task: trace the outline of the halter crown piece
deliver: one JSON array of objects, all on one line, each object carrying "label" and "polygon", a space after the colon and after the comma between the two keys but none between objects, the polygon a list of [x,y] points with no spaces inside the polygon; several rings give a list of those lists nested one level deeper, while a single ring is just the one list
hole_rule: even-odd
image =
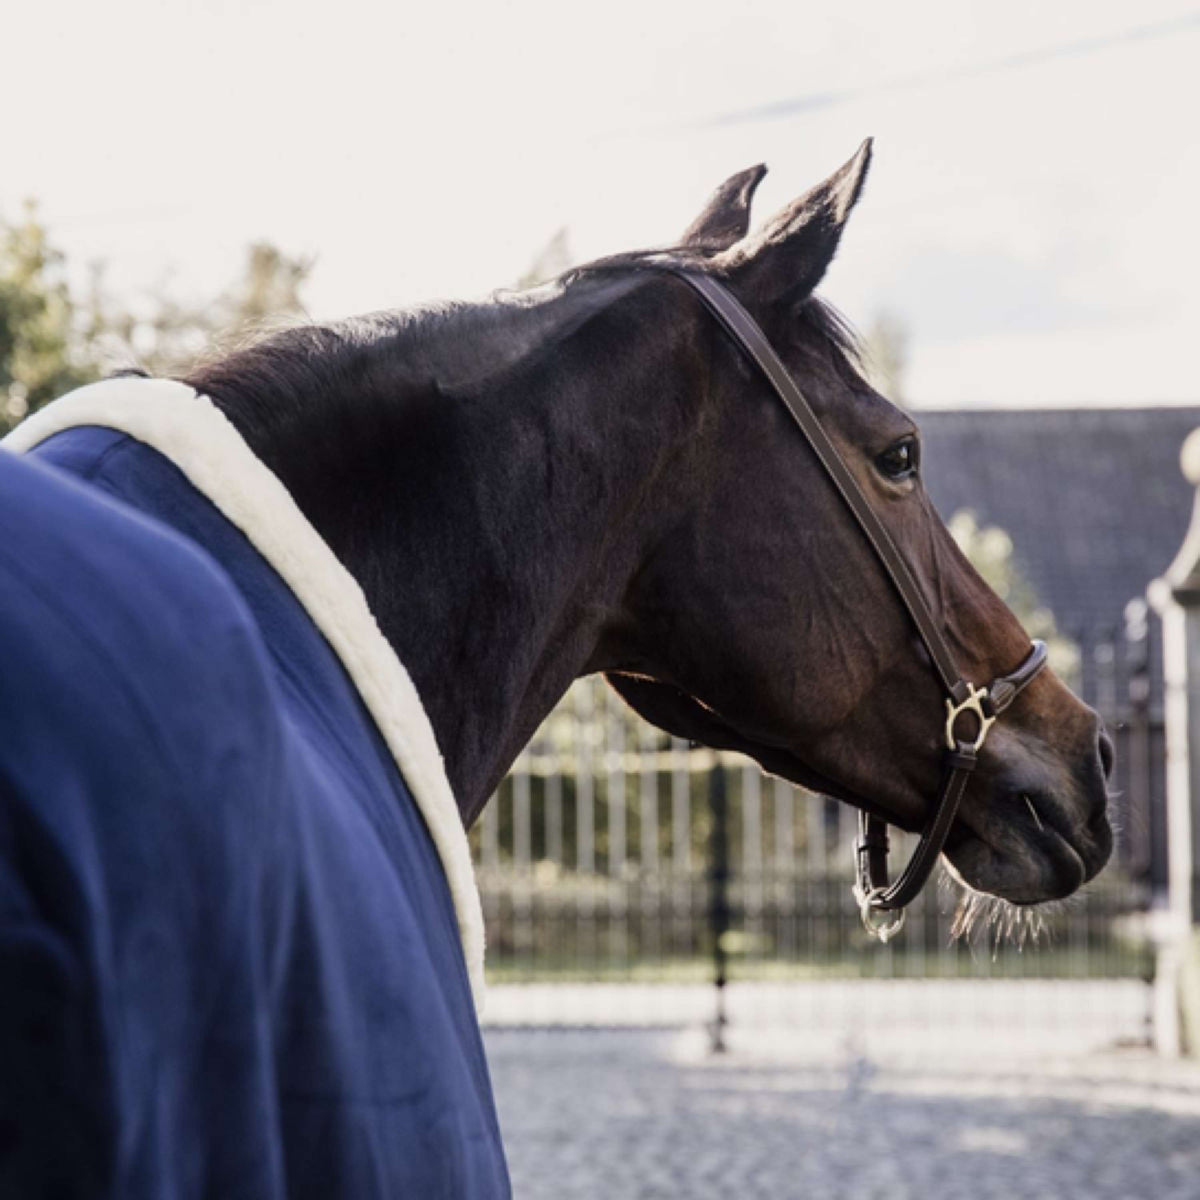
[{"label": "halter crown piece", "polygon": [[806,438],[876,554],[929,653],[936,674],[946,693],[945,758],[939,795],[914,852],[899,878],[889,884],[887,864],[888,843],[887,824],[880,818],[860,811],[854,891],[866,931],[885,943],[903,927],[906,907],[923,889],[942,850],[981,749],[993,724],[1047,663],[1045,643],[1034,639],[1029,654],[1015,671],[978,688],[963,677],[908,564],[796,384],[757,323],[728,289],[708,276],[676,267],[665,268],[691,286],[748,358],[765,377]]}]

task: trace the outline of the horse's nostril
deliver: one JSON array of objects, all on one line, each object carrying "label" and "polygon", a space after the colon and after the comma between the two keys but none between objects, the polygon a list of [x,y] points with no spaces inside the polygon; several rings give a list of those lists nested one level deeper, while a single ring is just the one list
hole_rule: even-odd
[{"label": "horse's nostril", "polygon": [[1115,754],[1113,742],[1105,730],[1101,728],[1098,735],[1098,751],[1105,779],[1111,779],[1115,760]]}]

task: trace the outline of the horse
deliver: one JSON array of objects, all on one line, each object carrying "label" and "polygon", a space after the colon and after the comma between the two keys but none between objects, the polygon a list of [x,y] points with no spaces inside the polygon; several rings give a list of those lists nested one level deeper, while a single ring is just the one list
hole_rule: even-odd
[{"label": "horse", "polygon": [[[172,380],[119,376],[77,391],[26,419],[0,456],[0,729],[0,1063],[0,1190],[16,1194],[496,1197],[510,1191],[475,1007],[481,991],[482,931],[464,835],[528,739],[577,676],[600,673],[639,714],[673,735],[748,755],[768,771],[907,831],[945,825],[934,848],[965,887],[1022,907],[1069,895],[1101,870],[1112,848],[1106,794],[1114,753],[1098,717],[1040,663],[1018,621],[958,551],[923,489],[918,425],[867,383],[849,326],[816,294],[867,180],[871,145],[752,231],[750,205],[766,169],[758,165],[725,181],[674,246],[605,257],[528,291],[275,331]],[[704,303],[704,287],[729,297],[799,387],[821,435],[803,436],[767,369]],[[962,676],[950,686],[935,669],[945,656]],[[949,808],[938,792],[951,775],[958,793]],[[896,558],[881,570],[880,538]]]}]

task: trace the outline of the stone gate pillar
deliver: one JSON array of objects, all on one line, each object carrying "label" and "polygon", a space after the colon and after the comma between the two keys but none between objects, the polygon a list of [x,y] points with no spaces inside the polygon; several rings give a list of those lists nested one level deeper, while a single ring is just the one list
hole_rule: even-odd
[{"label": "stone gate pillar", "polygon": [[[1179,552],[1163,577],[1153,582],[1148,591],[1148,600],[1162,617],[1169,889],[1168,916],[1160,931],[1156,978],[1155,1021],[1159,1048],[1169,1054],[1200,1053],[1200,492],[1191,523]],[[1181,465],[1187,480],[1200,490],[1200,429],[1186,439],[1181,455]]]}]

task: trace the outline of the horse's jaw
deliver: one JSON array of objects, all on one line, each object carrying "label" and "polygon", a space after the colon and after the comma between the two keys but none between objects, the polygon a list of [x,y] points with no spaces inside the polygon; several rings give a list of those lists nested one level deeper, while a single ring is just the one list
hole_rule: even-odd
[{"label": "horse's jaw", "polygon": [[769,773],[812,792],[838,799],[914,833],[920,826],[910,818],[897,816],[873,798],[863,797],[813,767],[783,745],[765,743],[746,736],[716,712],[677,687],[645,676],[609,673],[607,677],[611,685],[636,712],[652,724],[676,736],[719,750],[732,750],[750,757]]},{"label": "horse's jaw", "polygon": [[[1095,876],[1110,858],[1113,836],[1107,817],[1106,777],[1085,754],[1074,772],[1033,753],[1019,754],[1007,745],[1002,756],[987,755],[980,769],[979,785],[969,791],[942,855],[953,877],[971,891],[1024,907],[1064,898]],[[768,772],[814,792],[836,798],[910,832],[918,832],[922,821],[890,811],[873,798],[861,795],[821,773],[783,746],[764,744],[747,737],[716,713],[677,687],[647,677],[612,673],[607,677],[614,688],[642,717],[672,734],[713,748],[734,750],[753,758]]]}]

